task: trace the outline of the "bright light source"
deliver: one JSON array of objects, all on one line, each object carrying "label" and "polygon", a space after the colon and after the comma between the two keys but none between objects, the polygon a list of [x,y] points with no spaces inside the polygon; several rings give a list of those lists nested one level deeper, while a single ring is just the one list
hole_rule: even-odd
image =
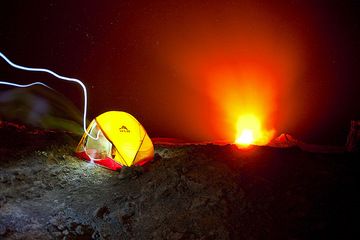
[{"label": "bright light source", "polygon": [[240,135],[237,138],[235,142],[240,145],[243,146],[247,146],[253,143],[254,141],[254,135],[252,130],[248,129],[244,129]]},{"label": "bright light source", "polygon": [[264,145],[268,143],[273,135],[274,131],[273,130],[269,131],[263,129],[259,118],[252,114],[245,114],[247,115],[242,115],[238,118],[237,125],[237,131],[235,141],[236,145],[237,144],[241,147],[247,147],[252,144],[260,145]]}]

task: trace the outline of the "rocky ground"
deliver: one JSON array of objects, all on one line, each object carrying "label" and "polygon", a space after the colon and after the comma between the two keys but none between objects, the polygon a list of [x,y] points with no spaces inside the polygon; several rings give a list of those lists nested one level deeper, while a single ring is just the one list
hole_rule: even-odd
[{"label": "rocky ground", "polygon": [[358,239],[360,232],[358,225],[360,211],[358,194],[360,157],[355,154],[322,154],[308,153],[296,148],[279,149],[267,147],[256,147],[246,150],[241,150],[232,145],[199,145],[179,146],[155,145],[155,159],[144,167],[125,169],[120,172],[110,171],[78,159],[72,155],[79,138],[65,133],[50,132],[22,129],[17,126],[3,126],[0,130],[0,239],[205,239]]}]

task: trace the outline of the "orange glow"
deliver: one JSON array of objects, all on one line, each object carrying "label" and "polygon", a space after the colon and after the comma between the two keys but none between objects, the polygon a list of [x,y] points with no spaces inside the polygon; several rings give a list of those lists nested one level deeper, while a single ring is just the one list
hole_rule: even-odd
[{"label": "orange glow", "polygon": [[250,114],[246,114],[239,117],[236,127],[237,128],[237,132],[235,140],[235,143],[239,145],[241,147],[246,147],[250,145],[250,144],[263,145],[267,144],[270,141],[274,134],[274,130],[266,130],[262,128],[261,121],[254,115]]},{"label": "orange glow", "polygon": [[[168,119],[170,115],[173,119],[162,125],[186,139],[203,141],[220,140],[235,142],[235,137],[257,145],[265,145],[275,133],[275,129],[285,126],[284,120],[288,125],[294,121],[288,117],[297,107],[296,103],[297,99],[289,95],[297,80],[301,78],[304,62],[304,50],[301,32],[290,24],[284,21],[282,15],[274,14],[271,10],[273,4],[259,6],[250,1],[240,1],[239,6],[224,6],[221,12],[216,6],[201,7],[195,4],[187,9],[185,15],[179,15],[177,21],[164,21],[159,18],[154,18],[152,24],[147,24],[146,30],[149,36],[154,36],[153,41],[159,43],[150,53],[162,69],[169,69],[167,77],[171,80],[164,81],[156,85],[162,97],[154,97],[152,102],[158,104],[154,108],[162,106],[157,119]],[[237,123],[240,116],[248,115],[250,113],[257,118],[258,127],[251,126],[238,129]],[[165,98],[169,108],[163,107]],[[149,78],[150,74],[144,77]]]}]

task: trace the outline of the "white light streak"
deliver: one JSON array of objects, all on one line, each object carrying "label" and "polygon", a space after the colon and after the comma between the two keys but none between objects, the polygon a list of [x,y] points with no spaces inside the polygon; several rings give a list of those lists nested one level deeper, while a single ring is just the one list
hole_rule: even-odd
[{"label": "white light streak", "polygon": [[[44,72],[54,76],[57,78],[65,81],[74,82],[80,85],[83,91],[84,99],[83,120],[83,129],[86,134],[90,137],[95,140],[97,140],[99,136],[95,137],[91,136],[89,132],[88,133],[86,124],[87,108],[87,91],[86,87],[81,80],[74,78],[67,77],[56,73],[51,70],[43,68],[39,68],[27,67],[19,65],[14,63],[10,60],[1,52],[0,53],[0,57],[4,59],[8,64],[14,68],[26,71],[37,72]],[[36,82],[29,84],[22,85],[8,82],[1,81],[0,84],[8,85],[18,87],[29,87],[35,85],[42,85],[49,88],[46,84],[40,82]]]}]

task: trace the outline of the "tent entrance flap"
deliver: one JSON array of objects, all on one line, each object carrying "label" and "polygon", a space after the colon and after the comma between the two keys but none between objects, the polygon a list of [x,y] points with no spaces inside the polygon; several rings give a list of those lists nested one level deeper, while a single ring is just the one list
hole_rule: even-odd
[{"label": "tent entrance flap", "polygon": [[110,141],[107,140],[107,139],[97,125],[95,121],[89,133],[93,136],[100,136],[96,139],[94,139],[87,137],[84,145],[87,148],[83,147],[86,153],[91,159],[96,160],[103,159],[107,157],[111,158],[112,156],[112,149],[113,147]]}]

